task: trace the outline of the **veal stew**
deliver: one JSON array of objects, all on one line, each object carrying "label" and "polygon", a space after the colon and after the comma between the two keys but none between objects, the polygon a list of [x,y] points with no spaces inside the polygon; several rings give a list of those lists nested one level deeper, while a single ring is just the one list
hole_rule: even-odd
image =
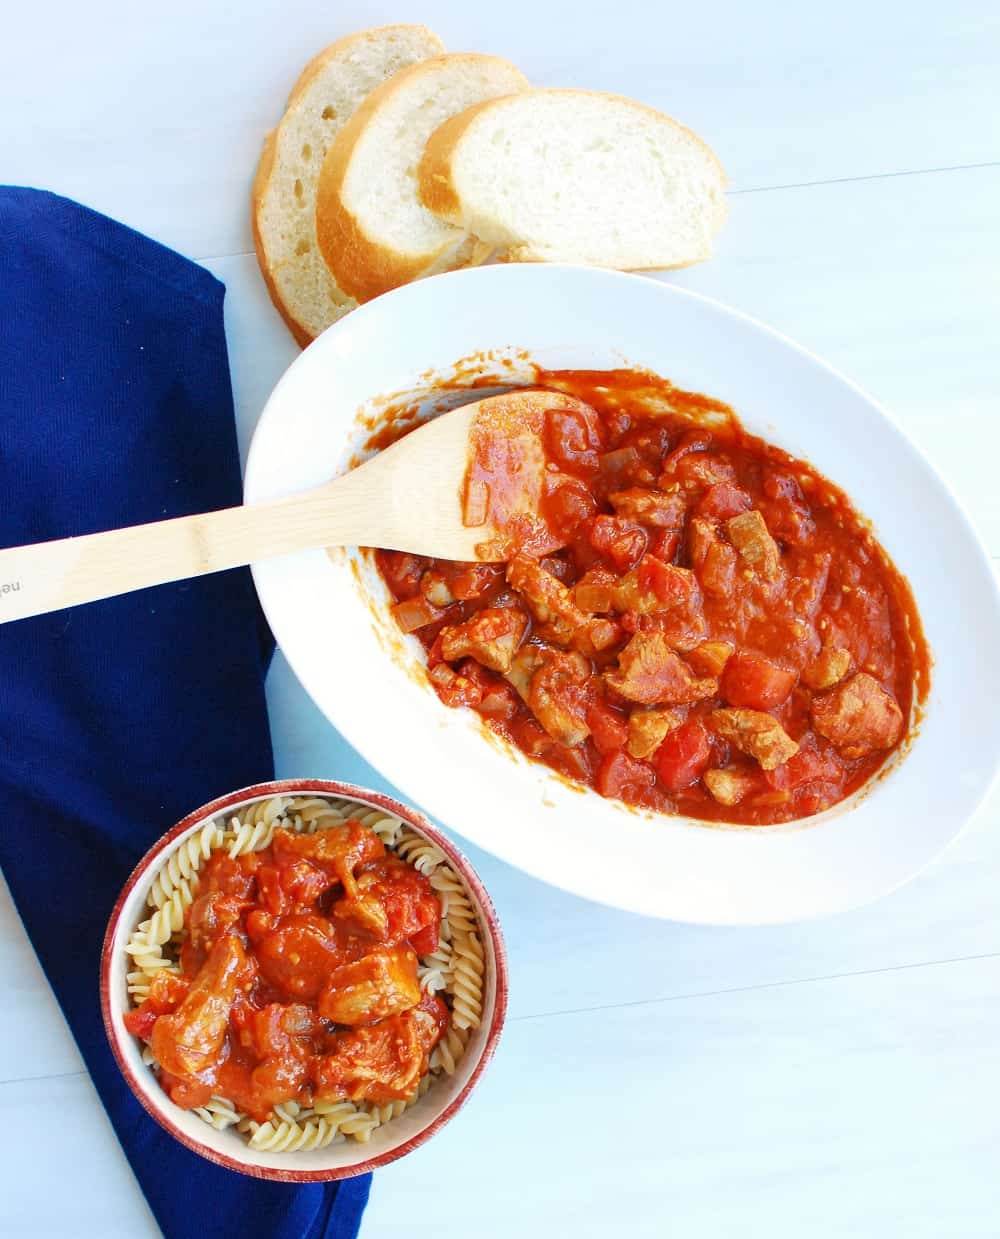
[{"label": "veal stew", "polygon": [[[847,496],[810,466],[745,431],[728,407],[638,371],[540,373],[538,384],[570,395],[539,424],[546,459],[538,518],[501,564],[458,564],[392,552],[376,553],[401,628],[418,636],[426,650],[430,681],[445,705],[469,707],[523,753],[609,797],[652,809],[706,819],[766,825],[811,815],[838,803],[870,778],[906,737],[927,687],[929,659],[910,589]],[[474,460],[466,488],[466,511],[474,524],[495,479]]]}]

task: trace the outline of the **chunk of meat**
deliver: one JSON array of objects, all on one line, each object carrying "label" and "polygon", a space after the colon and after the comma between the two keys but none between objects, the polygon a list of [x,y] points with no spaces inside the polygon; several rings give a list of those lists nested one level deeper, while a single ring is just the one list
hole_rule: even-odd
[{"label": "chunk of meat", "polygon": [[[380,912],[378,936],[388,945],[409,941],[418,954],[429,954],[437,948],[439,923],[441,919],[441,901],[426,877],[396,856],[388,855],[364,868],[357,880],[357,898],[367,906],[376,906]],[[331,907],[334,919],[358,919],[355,901],[346,896]]]},{"label": "chunk of meat", "polygon": [[589,539],[593,549],[606,558],[618,572],[627,572],[639,561],[647,547],[649,539],[646,530],[636,522],[621,517],[602,514],[595,517],[591,523]]},{"label": "chunk of meat", "polygon": [[330,972],[325,986],[319,995],[317,1006],[320,1016],[335,1023],[351,1026],[370,1023],[409,1009],[419,1002],[421,994],[417,976],[418,957],[410,947],[404,944],[373,951],[357,960],[343,964]]},{"label": "chunk of meat", "polygon": [[810,688],[817,691],[828,689],[840,682],[851,668],[851,654],[846,648],[825,646],[812,663],[803,669],[801,677],[804,683]]},{"label": "chunk of meat", "polygon": [[247,899],[241,896],[225,894],[219,891],[206,891],[194,900],[187,914],[188,942],[192,951],[207,955],[214,945],[229,932],[249,905]]},{"label": "chunk of meat", "polygon": [[409,1100],[415,1094],[418,1083],[427,1068],[431,1051],[447,1027],[447,1012],[438,998],[422,999],[419,1007],[383,1019],[374,1024],[355,1028],[336,1034],[332,1039],[332,1053],[319,1059],[317,1064],[315,1098],[321,1101],[348,1099],[384,1105],[396,1100]]},{"label": "chunk of meat", "polygon": [[603,568],[596,568],[588,571],[577,581],[573,588],[573,598],[580,611],[592,614],[609,613],[613,609],[615,594],[620,580],[612,572]]},{"label": "chunk of meat", "polygon": [[532,678],[527,703],[538,721],[552,739],[571,747],[580,743],[589,735],[590,729],[587,720],[587,709],[589,702],[588,681],[591,669],[587,660],[576,652],[549,651]]},{"label": "chunk of meat", "polygon": [[737,553],[733,546],[721,540],[716,525],[711,521],[701,517],[693,517],[689,522],[687,534],[689,559],[696,576],[703,590],[716,598],[729,597],[733,593],[736,577]]},{"label": "chunk of meat", "polygon": [[354,818],[309,835],[278,828],[274,833],[272,843],[275,859],[279,863],[299,857],[303,858],[336,877],[343,885],[348,894],[356,893],[355,871],[359,866],[383,856],[386,851],[378,836]]},{"label": "chunk of meat", "polygon": [[766,712],[742,708],[725,708],[712,711],[709,718],[715,731],[741,751],[756,759],[763,770],[772,770],[787,761],[798,752],[799,745],[790,738],[776,718]]},{"label": "chunk of meat", "polygon": [[569,589],[553,575],[545,571],[537,561],[526,555],[516,555],[507,566],[507,578],[512,588],[522,594],[536,620],[546,627],[546,637],[560,644],[568,645],[579,631],[585,628],[589,618],[576,605]]},{"label": "chunk of meat", "polygon": [[755,786],[755,779],[747,773],[725,769],[705,770],[703,781],[709,792],[718,803],[728,807],[738,804]]},{"label": "chunk of meat", "polygon": [[719,676],[722,672],[734,651],[734,647],[730,641],[704,641],[687,654],[687,660],[694,670],[703,675],[710,676]]},{"label": "chunk of meat", "polygon": [[608,498],[617,515],[632,520],[641,525],[654,528],[678,529],[683,525],[686,509],[685,499],[680,494],[635,487],[611,493]]},{"label": "chunk of meat", "polygon": [[619,611],[646,614],[677,609],[700,616],[701,598],[698,583],[692,571],[666,563],[647,553],[635,568],[621,579],[614,591],[614,604]]},{"label": "chunk of meat", "polygon": [[780,566],[780,555],[778,547],[767,528],[764,518],[758,510],[754,509],[729,519],[725,524],[731,541],[750,568],[768,581],[776,579]]},{"label": "chunk of meat", "polygon": [[165,1071],[182,1080],[195,1078],[213,1069],[222,1056],[231,1010],[238,994],[250,988],[254,977],[254,969],[238,936],[230,932],[216,943],[177,1010],[158,1019],[153,1029],[150,1043],[155,1057]]},{"label": "chunk of meat", "polygon": [[488,668],[500,672],[508,672],[515,653],[523,638],[528,626],[527,616],[515,607],[485,608],[462,623],[441,630],[441,651],[445,660],[452,662],[469,656]]},{"label": "chunk of meat", "polygon": [[533,643],[522,646],[515,656],[507,673],[506,678],[526,703],[529,698],[532,679],[550,651],[549,647]]},{"label": "chunk of meat", "polygon": [[714,678],[696,678],[687,664],[670,646],[665,635],[660,632],[637,632],[618,655],[618,669],[604,673],[607,684],[622,696],[641,704],[650,705],[661,704],[672,705],[688,703],[714,696],[719,684]]},{"label": "chunk of meat", "polygon": [[684,720],[683,710],[673,707],[656,709],[635,709],[629,715],[627,749],[632,758],[646,759],[657,749],[667,734],[679,726]]},{"label": "chunk of meat", "polygon": [[903,731],[903,714],[893,696],[876,680],[866,672],[859,672],[830,691],[814,699],[811,706],[811,714],[814,730],[831,741],[847,759],[860,758],[878,750],[892,748],[898,741]]},{"label": "chunk of meat", "polygon": [[252,1049],[259,1061],[252,1071],[248,1083],[238,1067],[233,1072],[224,1062],[219,1073],[218,1092],[233,1101],[237,1108],[247,1110],[257,1121],[265,1121],[275,1105],[296,1099],[301,1088],[307,1083],[317,1040],[324,1030],[316,1012],[307,1005],[271,1003],[259,1011],[249,1012],[240,1030],[240,1041],[248,1048]]},{"label": "chunk of meat", "polygon": [[720,689],[722,697],[733,706],[741,706],[759,710],[766,710],[779,706],[787,700],[795,685],[798,677],[796,672],[760,655],[740,652],[728,660],[720,681]]}]

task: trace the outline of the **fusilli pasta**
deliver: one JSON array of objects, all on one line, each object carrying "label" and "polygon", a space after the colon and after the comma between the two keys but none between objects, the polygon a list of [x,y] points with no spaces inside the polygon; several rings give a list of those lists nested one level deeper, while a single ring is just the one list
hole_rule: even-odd
[{"label": "fusilli pasta", "polygon": [[[275,1152],[321,1149],[346,1138],[367,1143],[378,1127],[398,1117],[428,1092],[437,1076],[452,1076],[481,1017],[484,968],[484,954],[476,915],[463,883],[440,850],[392,814],[353,801],[315,796],[292,798],[277,796],[249,804],[226,822],[212,820],[174,849],[157,871],[146,899],[152,914],[137,926],[125,947],[133,966],[127,975],[128,993],[136,1006],[146,998],[152,978],[161,970],[179,972],[175,946],[183,934],[185,913],[196,896],[201,865],[220,847],[233,857],[267,847],[279,826],[311,834],[352,818],[376,832],[385,845],[427,877],[442,903],[438,949],[420,959],[418,975],[423,990],[440,993],[450,1002],[452,1017],[448,1030],[431,1055],[429,1072],[421,1079],[414,1099],[380,1106],[343,1100],[317,1103],[307,1111],[293,1101],[276,1106],[272,1118],[261,1124],[241,1112],[227,1098],[215,1097],[193,1112],[216,1130],[236,1129],[255,1150]],[[153,1071],[159,1068],[146,1045],[142,1058]]]}]

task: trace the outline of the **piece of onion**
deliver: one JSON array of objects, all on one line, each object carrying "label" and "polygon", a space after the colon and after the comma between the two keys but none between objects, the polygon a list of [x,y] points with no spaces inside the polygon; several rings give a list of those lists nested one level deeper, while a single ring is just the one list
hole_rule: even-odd
[{"label": "piece of onion", "polygon": [[411,632],[433,622],[441,617],[444,612],[430,603],[421,595],[397,603],[392,608],[392,612],[401,629],[407,633]]},{"label": "piece of onion", "polygon": [[483,526],[486,522],[489,509],[490,492],[488,484],[482,479],[476,478],[470,478],[466,484],[464,500],[463,517],[463,522],[466,527],[475,528]]}]

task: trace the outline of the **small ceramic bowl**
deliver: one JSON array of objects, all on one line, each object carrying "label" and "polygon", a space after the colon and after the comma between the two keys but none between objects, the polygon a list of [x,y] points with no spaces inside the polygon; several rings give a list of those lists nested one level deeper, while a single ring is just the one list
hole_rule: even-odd
[{"label": "small ceramic bowl", "polygon": [[[470,863],[421,813],[378,792],[334,781],[304,779],[268,782],[229,793],[193,811],[154,844],[133,871],[112,912],[102,951],[100,989],[103,1020],[114,1056],[132,1090],[147,1112],[181,1143],[214,1163],[255,1177],[286,1182],[328,1181],[359,1175],[396,1160],[430,1139],[464,1105],[495,1051],[506,1014],[508,979],[505,949],[494,906]],[[125,948],[136,926],[151,914],[146,902],[153,880],[166,858],[184,841],[199,835],[213,819],[228,820],[251,804],[268,801],[276,796],[332,798],[357,802],[360,812],[373,808],[394,816],[440,851],[461,881],[476,917],[485,959],[481,1022],[471,1035],[452,1075],[436,1074],[426,1092],[399,1115],[376,1127],[365,1144],[347,1137],[321,1148],[282,1152],[254,1149],[233,1125],[219,1131],[194,1113],[172,1103],[143,1059],[141,1042],[126,1031],[122,1018],[131,1005],[127,976],[134,967]]]}]

